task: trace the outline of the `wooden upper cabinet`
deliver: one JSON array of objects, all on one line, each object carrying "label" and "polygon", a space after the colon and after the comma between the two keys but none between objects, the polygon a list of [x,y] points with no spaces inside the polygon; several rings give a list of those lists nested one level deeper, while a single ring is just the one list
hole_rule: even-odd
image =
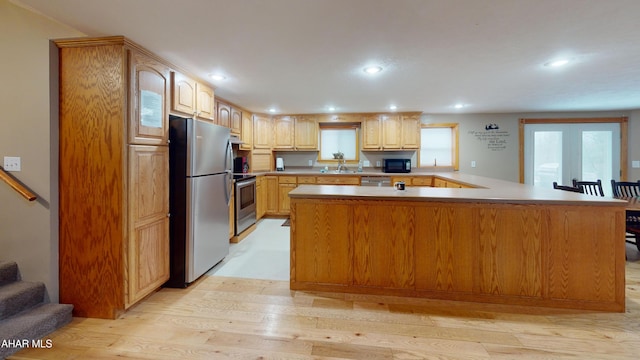
[{"label": "wooden upper cabinet", "polygon": [[242,121],[242,113],[243,112],[238,109],[232,107],[231,110],[230,124],[231,134],[237,135],[239,136],[241,135]]},{"label": "wooden upper cabinet", "polygon": [[364,115],[361,122],[362,130],[362,138],[363,136],[362,149],[365,150],[380,150],[382,147],[381,139],[382,139],[381,133],[381,129],[380,120],[378,115]]},{"label": "wooden upper cabinet", "polygon": [[295,120],[294,146],[296,150],[318,150],[318,124],[316,116],[297,116]]},{"label": "wooden upper cabinet", "polygon": [[380,115],[380,121],[382,125],[382,150],[398,150],[402,148],[401,132],[402,128],[400,116],[395,114],[393,115]]},{"label": "wooden upper cabinet", "polygon": [[171,86],[172,92],[171,101],[171,111],[187,117],[196,117],[203,120],[215,121],[215,111],[214,92],[212,88],[205,84],[199,82],[185,75],[178,72],[171,72]]},{"label": "wooden upper cabinet", "polygon": [[274,136],[273,141],[273,149],[294,149],[294,127],[295,117],[287,116],[276,116],[273,120],[273,128]]},{"label": "wooden upper cabinet", "polygon": [[171,72],[172,88],[172,95],[171,110],[189,116],[193,116],[196,112],[196,81],[178,72]]},{"label": "wooden upper cabinet", "polygon": [[253,119],[253,149],[271,149],[272,127],[271,120],[269,116],[258,114],[254,114]]},{"label": "wooden upper cabinet", "polygon": [[170,71],[169,67],[145,55],[132,50],[129,57],[131,96],[130,100],[131,110],[129,125],[129,143],[147,145],[166,145],[168,141],[168,126]]},{"label": "wooden upper cabinet", "polygon": [[231,107],[227,103],[217,102],[217,110],[218,114],[217,119],[217,124],[223,126],[230,128]]},{"label": "wooden upper cabinet", "polygon": [[243,150],[253,150],[253,124],[252,115],[245,111],[242,114],[242,118],[241,135],[240,137],[243,143],[239,145],[239,148]]},{"label": "wooden upper cabinet", "polygon": [[196,91],[197,95],[196,102],[196,116],[203,120],[215,121],[215,109],[214,92],[212,88],[204,84],[200,83],[196,83]]},{"label": "wooden upper cabinet", "polygon": [[415,115],[402,115],[402,149],[420,149],[420,115]]}]

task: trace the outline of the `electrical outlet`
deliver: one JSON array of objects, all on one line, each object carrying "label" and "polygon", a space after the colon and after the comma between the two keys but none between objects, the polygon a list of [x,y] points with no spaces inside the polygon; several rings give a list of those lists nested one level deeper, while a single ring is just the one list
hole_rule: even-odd
[{"label": "electrical outlet", "polygon": [[376,167],[381,167],[381,161],[376,161]]},{"label": "electrical outlet", "polygon": [[632,168],[640,168],[640,161],[636,160],[632,161]]},{"label": "electrical outlet", "polygon": [[366,160],[363,162],[363,166],[366,167],[370,167],[370,161]]},{"label": "electrical outlet", "polygon": [[5,171],[13,171],[18,172],[16,171],[21,171],[21,158],[19,157],[11,157],[5,156],[4,159],[4,165],[3,167]]},{"label": "electrical outlet", "polygon": [[313,166],[313,160],[309,159],[308,161],[308,165],[311,166]]},{"label": "electrical outlet", "polygon": [[474,168],[476,167],[476,161],[474,160],[472,161],[471,162],[471,167]]}]

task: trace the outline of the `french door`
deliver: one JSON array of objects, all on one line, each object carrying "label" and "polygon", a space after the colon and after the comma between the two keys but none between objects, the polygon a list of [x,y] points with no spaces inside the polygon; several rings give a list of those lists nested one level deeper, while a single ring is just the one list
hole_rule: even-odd
[{"label": "french door", "polygon": [[609,123],[547,123],[525,124],[524,129],[524,179],[527,184],[551,188],[554,181],[560,184],[570,185],[573,179],[589,181],[602,179],[605,195],[611,196],[610,179],[620,179],[620,123],[607,122]]}]

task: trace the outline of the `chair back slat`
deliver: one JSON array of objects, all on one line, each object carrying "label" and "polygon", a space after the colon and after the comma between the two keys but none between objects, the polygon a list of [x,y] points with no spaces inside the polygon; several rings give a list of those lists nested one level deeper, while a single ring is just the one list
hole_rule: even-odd
[{"label": "chair back slat", "polygon": [[636,182],[628,182],[611,180],[612,188],[614,197],[640,197],[640,180]]},{"label": "chair back slat", "polygon": [[573,186],[576,187],[582,188],[585,194],[597,196],[604,196],[604,192],[602,187],[602,183],[600,179],[593,181],[578,181],[577,179],[573,179]]}]

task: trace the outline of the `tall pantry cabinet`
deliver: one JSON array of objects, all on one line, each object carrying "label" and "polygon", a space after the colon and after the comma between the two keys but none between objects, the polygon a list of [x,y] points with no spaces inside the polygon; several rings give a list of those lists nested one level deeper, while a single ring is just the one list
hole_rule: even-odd
[{"label": "tall pantry cabinet", "polygon": [[170,86],[170,68],[154,55],[123,37],[73,39],[56,41],[59,53],[59,254],[60,302],[74,304],[74,315],[82,317],[115,318],[126,309],[161,286],[169,278],[168,121]]}]

